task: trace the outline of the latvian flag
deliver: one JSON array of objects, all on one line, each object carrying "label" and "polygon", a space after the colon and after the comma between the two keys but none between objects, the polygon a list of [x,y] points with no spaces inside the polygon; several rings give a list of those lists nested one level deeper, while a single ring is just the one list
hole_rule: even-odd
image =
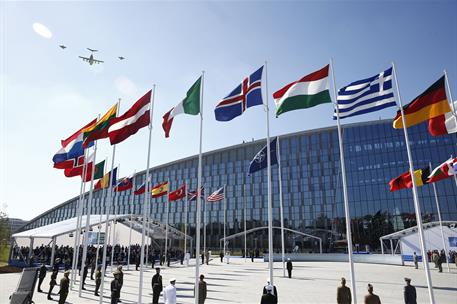
[{"label": "latvian flag", "polygon": [[308,108],[324,103],[330,103],[331,101],[329,90],[328,80],[329,64],[323,68],[308,75],[294,82],[287,85],[273,94],[274,99],[276,106],[276,116],[286,112],[299,109]]},{"label": "latvian flag", "polygon": [[108,130],[108,134],[110,139],[111,145],[119,143],[126,139],[130,136],[138,132],[138,130],[149,125],[150,121],[150,110],[151,90],[142,97],[127,111],[121,116],[111,120],[109,129]]}]

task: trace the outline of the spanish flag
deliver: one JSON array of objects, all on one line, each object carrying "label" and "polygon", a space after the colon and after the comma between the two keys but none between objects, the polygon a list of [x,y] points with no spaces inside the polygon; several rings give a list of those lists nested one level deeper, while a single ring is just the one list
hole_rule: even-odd
[{"label": "spanish flag", "polygon": [[[391,192],[407,188],[412,188],[413,186],[411,176],[409,171],[402,173],[401,175],[396,178],[392,179],[389,183],[390,189]],[[431,168],[428,167],[417,170],[414,171],[414,176],[416,184],[417,187],[424,186],[422,185],[427,184],[428,177],[430,173],[430,169]]]},{"label": "spanish flag", "polygon": [[[446,95],[445,86],[445,78],[443,76],[425,91],[408,104],[403,107],[405,117],[406,127],[410,127],[430,119],[444,114],[451,111]],[[397,114],[393,121],[393,128],[398,129],[404,128],[401,115],[401,111],[397,111]]]},{"label": "spanish flag", "polygon": [[118,104],[117,103],[111,107],[97,122],[97,123],[83,130],[83,139],[84,137],[83,147],[88,147],[89,143],[98,139],[108,138],[108,129],[110,125],[111,120],[116,117],[117,113],[117,108]]},{"label": "spanish flag", "polygon": [[152,188],[151,192],[152,198],[155,198],[166,195],[167,194],[169,189],[169,185],[168,181],[157,185]]}]

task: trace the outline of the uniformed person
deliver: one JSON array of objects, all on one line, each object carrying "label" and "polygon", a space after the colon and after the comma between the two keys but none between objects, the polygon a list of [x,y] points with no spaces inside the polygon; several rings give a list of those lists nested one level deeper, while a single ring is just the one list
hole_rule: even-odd
[{"label": "uniformed person", "polygon": [[405,304],[417,304],[416,290],[415,287],[410,284],[411,283],[411,279],[409,278],[404,278],[406,285],[404,288],[404,298]]},{"label": "uniformed person", "polygon": [[267,278],[267,282],[263,289],[263,294],[267,294],[268,292],[268,286],[272,286],[272,294],[277,298],[275,299],[278,299],[278,295],[276,286],[273,286],[270,284],[270,280],[271,279]]},{"label": "uniformed person", "polygon": [[289,257],[287,260],[286,266],[288,273],[288,277],[291,278],[293,266],[291,261]]},{"label": "uniformed person", "polygon": [[271,285],[267,285],[265,288],[266,291],[267,292],[262,295],[260,304],[277,304],[278,302],[277,297],[272,294],[273,288]]},{"label": "uniformed person", "polygon": [[160,274],[160,269],[158,266],[156,269],[156,274],[152,277],[151,286],[152,284],[153,298],[152,304],[158,304],[159,299],[161,291],[163,290],[162,277]]},{"label": "uniformed person", "polygon": [[204,276],[202,273],[200,276],[199,286],[198,284],[199,292],[198,303],[200,304],[204,304],[205,301],[207,296],[207,285],[205,281],[204,280]]},{"label": "uniformed person", "polygon": [[[120,285],[119,290],[119,298],[120,298],[121,290],[123,286],[123,274],[124,276],[122,269],[122,265],[119,265],[117,269],[118,273],[119,271],[119,276],[118,280]],[[120,300],[118,301],[121,302]]]},{"label": "uniformed person", "polygon": [[349,287],[346,286],[346,281],[344,277],[342,277],[341,280],[341,287],[340,285],[337,289],[337,304],[351,304],[352,302],[351,292]]},{"label": "uniformed person", "polygon": [[120,288],[119,277],[120,273],[117,271],[115,271],[114,274],[114,278],[111,282],[111,304],[116,304],[119,302],[120,294]]},{"label": "uniformed person", "polygon": [[64,276],[60,281],[59,300],[58,304],[64,304],[68,295],[69,291],[69,285],[70,281],[68,277],[69,277],[70,271],[68,271],[68,270],[64,272]]},{"label": "uniformed person", "polygon": [[369,283],[367,288],[368,290],[368,295],[365,296],[364,303],[367,304],[381,304],[381,302],[379,296],[373,293],[373,286],[370,284]]},{"label": "uniformed person", "polygon": [[53,272],[52,272],[49,285],[50,285],[47,297],[48,300],[53,300],[51,296],[51,293],[55,285],[57,285],[56,278],[57,280],[58,270],[58,266],[56,265],[54,265]]},{"label": "uniformed person", "polygon": [[99,296],[99,293],[98,293],[101,283],[101,278],[102,274],[101,267],[103,266],[99,265],[98,264],[97,269],[95,275],[95,290],[94,294],[95,296]]},{"label": "uniformed person", "polygon": [[41,285],[43,281],[46,276],[47,269],[44,263],[43,263],[41,267],[39,269],[39,277],[38,288],[38,292],[43,292],[41,288]]},{"label": "uniformed person", "polygon": [[84,267],[83,270],[82,285],[82,290],[86,290],[85,285],[85,281],[88,275],[88,266],[89,266],[87,262],[86,262]]}]

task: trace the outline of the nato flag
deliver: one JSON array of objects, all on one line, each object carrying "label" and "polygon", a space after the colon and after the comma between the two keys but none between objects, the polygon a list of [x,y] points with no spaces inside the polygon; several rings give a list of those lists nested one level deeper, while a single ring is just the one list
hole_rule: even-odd
[{"label": "nato flag", "polygon": [[[267,167],[267,146],[266,146],[262,148],[262,150],[257,153],[252,161],[251,161],[249,169],[249,174],[251,174],[263,169]],[[274,138],[270,143],[270,153],[271,165],[274,165],[278,163],[277,158],[277,138]]]}]

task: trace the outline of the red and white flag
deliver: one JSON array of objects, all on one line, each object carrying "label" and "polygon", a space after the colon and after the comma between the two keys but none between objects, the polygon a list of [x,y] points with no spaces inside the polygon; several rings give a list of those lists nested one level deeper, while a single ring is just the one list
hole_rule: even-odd
[{"label": "red and white flag", "polygon": [[121,116],[111,120],[109,129],[108,130],[108,134],[110,139],[111,145],[119,143],[126,139],[130,136],[138,132],[138,130],[149,125],[150,121],[150,111],[151,89],[142,97],[127,111]]},{"label": "red and white flag", "polygon": [[[429,120],[428,129],[431,135],[433,136],[437,136],[455,133],[457,133],[457,122],[456,113],[455,115],[452,111],[438,116]],[[457,107],[457,102],[454,102],[455,107]]]}]

